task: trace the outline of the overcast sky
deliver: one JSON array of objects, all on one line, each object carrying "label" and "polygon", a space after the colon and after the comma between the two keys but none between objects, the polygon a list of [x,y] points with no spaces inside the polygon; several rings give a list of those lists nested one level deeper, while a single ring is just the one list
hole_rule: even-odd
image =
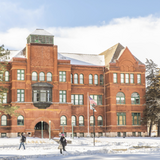
[{"label": "overcast sky", "polygon": [[160,44],[160,0],[0,0],[0,45],[3,44],[10,50],[20,50],[24,48],[26,44],[26,37],[37,28],[44,29],[54,35],[54,41],[57,46],[59,52],[79,53],[90,54],[98,54],[106,50],[119,42],[125,47],[127,46],[131,52],[135,56],[144,63],[146,58],[151,59],[160,66],[159,58],[160,52],[159,48]]}]

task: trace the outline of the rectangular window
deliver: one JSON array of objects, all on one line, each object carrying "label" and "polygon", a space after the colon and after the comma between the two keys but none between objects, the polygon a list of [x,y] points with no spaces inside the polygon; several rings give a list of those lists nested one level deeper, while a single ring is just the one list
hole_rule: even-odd
[{"label": "rectangular window", "polygon": [[102,105],[102,95],[90,95],[90,96],[97,104],[98,105]]},{"label": "rectangular window", "polygon": [[121,132],[117,132],[117,137],[121,137]]},{"label": "rectangular window", "polygon": [[40,92],[38,90],[34,90],[33,93],[33,102],[39,102],[40,101],[39,97],[40,99]]},{"label": "rectangular window", "polygon": [[3,93],[3,97],[1,94],[0,97],[0,103],[7,103],[7,93]]},{"label": "rectangular window", "polygon": [[64,71],[59,71],[59,81],[62,82],[66,82],[66,72]]},{"label": "rectangular window", "polygon": [[6,137],[6,133],[1,133],[1,138],[2,138]]},{"label": "rectangular window", "polygon": [[125,83],[129,83],[129,74],[125,74]]},{"label": "rectangular window", "polygon": [[3,96],[3,103],[7,103],[7,93],[4,93]]},{"label": "rectangular window", "polygon": [[91,137],[94,137],[95,133],[91,132]]},{"label": "rectangular window", "polygon": [[46,102],[46,90],[41,90],[40,93],[40,101],[42,102]]},{"label": "rectangular window", "polygon": [[75,131],[74,133],[74,137],[77,137],[77,133]]},{"label": "rectangular window", "polygon": [[73,95],[75,94],[71,95],[71,103],[74,105],[83,105],[83,95]]},{"label": "rectangular window", "polygon": [[33,90],[33,102],[51,102],[52,100],[51,90]]},{"label": "rectangular window", "polygon": [[103,85],[103,75],[101,73],[100,78],[100,85]]},{"label": "rectangular window", "polygon": [[136,136],[136,132],[132,132],[132,136]]},{"label": "rectangular window", "polygon": [[141,74],[137,74],[137,83],[140,84],[141,84]]},{"label": "rectangular window", "polygon": [[24,80],[24,70],[17,70],[17,80]]},{"label": "rectangular window", "polygon": [[138,132],[138,136],[141,137],[141,132]]},{"label": "rectangular window", "polygon": [[71,73],[71,85],[73,82],[73,75]]},{"label": "rectangular window", "polygon": [[66,103],[66,91],[64,90],[60,90],[59,93],[59,102],[62,103]]},{"label": "rectangular window", "polygon": [[121,73],[121,83],[124,83],[124,75],[125,74]]},{"label": "rectangular window", "polygon": [[126,125],[126,113],[125,113],[119,112],[121,113],[117,113],[117,125]]},{"label": "rectangular window", "polygon": [[103,136],[102,132],[98,132],[98,137],[102,137]]},{"label": "rectangular window", "polygon": [[130,83],[133,84],[134,82],[134,74],[130,74]]},{"label": "rectangular window", "polygon": [[123,137],[126,137],[126,132],[123,132]]},{"label": "rectangular window", "polygon": [[9,72],[7,70],[5,73],[5,81],[9,81]]},{"label": "rectangular window", "polygon": [[117,73],[113,73],[113,83],[117,83]]},{"label": "rectangular window", "polygon": [[24,89],[18,89],[17,92],[17,101],[20,102],[24,102]]},{"label": "rectangular window", "polygon": [[132,113],[132,125],[140,125],[140,119],[141,121],[140,113]]},{"label": "rectangular window", "polygon": [[79,135],[79,137],[84,137],[84,133],[82,132],[80,132]]}]

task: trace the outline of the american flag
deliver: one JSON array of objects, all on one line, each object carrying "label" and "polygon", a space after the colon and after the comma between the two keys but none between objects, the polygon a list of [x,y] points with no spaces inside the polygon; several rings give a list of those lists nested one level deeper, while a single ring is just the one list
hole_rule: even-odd
[{"label": "american flag", "polygon": [[97,103],[90,97],[89,96],[90,104],[90,105],[94,105],[92,104],[97,105]]}]

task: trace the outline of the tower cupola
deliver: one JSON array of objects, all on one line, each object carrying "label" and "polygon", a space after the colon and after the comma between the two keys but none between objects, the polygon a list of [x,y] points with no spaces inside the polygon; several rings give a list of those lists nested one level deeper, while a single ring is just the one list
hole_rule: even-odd
[{"label": "tower cupola", "polygon": [[45,44],[54,44],[54,36],[48,32],[43,29],[37,29],[27,37],[27,43],[29,44],[30,43]]}]

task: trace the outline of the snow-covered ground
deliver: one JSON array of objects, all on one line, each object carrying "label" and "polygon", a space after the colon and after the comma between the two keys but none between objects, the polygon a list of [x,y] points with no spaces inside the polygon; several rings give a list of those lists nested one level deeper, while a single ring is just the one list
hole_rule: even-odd
[{"label": "snow-covered ground", "polygon": [[16,159],[23,160],[46,160],[44,159],[51,160],[55,159],[62,160],[94,160],[98,159],[103,160],[140,160],[144,160],[160,159],[160,138],[152,137],[153,138],[148,137],[144,138],[145,137],[128,137],[124,138],[120,137],[111,138],[113,137],[96,138],[95,146],[93,146],[93,138],[66,138],[69,142],[69,139],[73,143],[66,145],[66,151],[62,156],[58,148],[58,143],[54,140],[43,139],[37,138],[31,138],[27,137],[26,150],[24,150],[22,145],[21,150],[17,150],[19,146],[19,138],[0,138],[0,160],[18,160]]}]

